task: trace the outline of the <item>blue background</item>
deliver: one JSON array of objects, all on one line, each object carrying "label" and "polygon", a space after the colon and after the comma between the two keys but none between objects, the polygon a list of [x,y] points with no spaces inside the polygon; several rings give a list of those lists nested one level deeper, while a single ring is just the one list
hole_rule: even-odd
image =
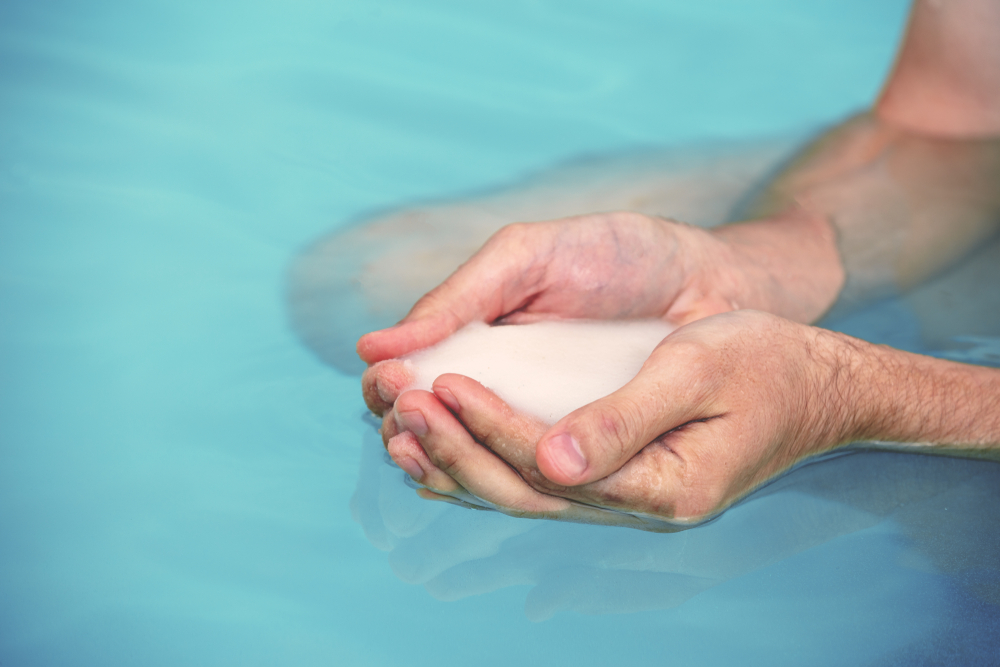
[{"label": "blue background", "polygon": [[[503,552],[504,536],[530,530],[504,517],[435,506],[431,519],[455,524],[407,556],[399,547],[414,536],[368,537],[348,509],[365,452],[391,480],[380,482],[407,513],[428,512],[372,449],[357,380],[316,362],[287,328],[282,295],[285,267],[308,241],[372,209],[487,187],[576,155],[697,141],[781,134],[827,124],[871,102],[891,63],[908,7],[900,0],[709,2],[131,2],[6,2],[0,13],[0,665],[178,665],[613,664],[856,664],[885,659],[935,628],[950,628],[947,588],[930,565],[903,569],[908,544],[885,524],[812,548],[803,547],[747,572],[670,611],[627,599],[617,614],[608,601],[629,585],[588,573],[583,579],[608,591],[590,605],[569,599],[583,586],[570,585],[547,612],[533,611],[528,593],[545,573],[569,572],[565,558],[591,544],[628,543],[638,559],[658,536],[584,527],[547,529],[545,544],[576,545],[566,553],[526,547],[502,561],[507,574],[474,596],[424,589],[435,559],[471,560]],[[742,527],[718,548],[740,550]],[[447,536],[490,547],[448,546]]]}]

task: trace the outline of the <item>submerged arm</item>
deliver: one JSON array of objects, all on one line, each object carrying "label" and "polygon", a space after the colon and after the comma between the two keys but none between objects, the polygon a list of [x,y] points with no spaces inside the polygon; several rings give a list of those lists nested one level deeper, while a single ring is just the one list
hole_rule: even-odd
[{"label": "submerged arm", "polygon": [[[856,116],[811,144],[768,186],[754,204],[751,214],[766,218],[777,210],[804,217],[820,217],[833,229],[846,281],[838,299],[844,307],[910,289],[957,262],[1000,230],[1000,138],[960,138],[917,134],[882,118],[877,110]],[[730,230],[720,229],[721,233],[738,233],[743,225],[733,225]]]},{"label": "submerged arm", "polygon": [[[665,525],[617,514],[618,523],[656,530],[684,528],[713,515],[797,461],[857,440],[901,443],[894,448],[1000,459],[1000,371],[915,355],[761,313],[742,311],[705,318],[681,328],[661,342],[634,380],[616,392],[569,415],[551,428],[513,410],[482,385],[460,375],[443,375],[434,382],[433,393],[412,390],[401,395],[382,430],[391,456],[415,479],[435,492],[424,497],[459,496],[467,490],[505,512],[520,516],[592,522],[616,521],[615,515],[594,515],[593,506],[669,522]],[[599,446],[606,452],[622,452],[638,444],[642,447],[611,475],[596,474],[587,461],[553,460],[552,452]],[[536,442],[555,444],[544,450]]]},{"label": "submerged arm", "polygon": [[[952,265],[1000,230],[1000,3],[990,0],[916,1],[902,49],[878,102],[871,111],[850,119],[810,144],[769,184],[747,211],[751,217],[766,219],[780,213],[824,220],[834,232],[846,280],[838,300],[845,306],[909,289]],[[756,223],[744,232],[738,224],[719,232],[746,237]]]},{"label": "submerged arm", "polygon": [[[918,0],[896,68],[875,108],[835,128],[809,146],[773,180],[748,210],[752,220],[705,231],[670,227],[676,250],[663,265],[693,264],[699,271],[677,270],[665,306],[642,312],[687,325],[665,339],[633,381],[618,391],[572,413],[550,428],[520,424],[488,391],[453,376],[438,380],[433,393],[411,392],[399,397],[389,421],[390,453],[429,486],[457,483],[515,514],[539,516],[562,512],[552,495],[677,520],[709,515],[801,458],[856,440],[928,443],[945,450],[995,454],[1000,443],[1000,370],[964,365],[898,351],[801,324],[816,320],[837,301],[847,305],[909,288],[955,263],[1000,229],[1000,23],[1000,4],[992,0]],[[504,252],[481,254],[423,304],[453,314],[471,300],[454,298],[473,275],[495,292],[495,262],[513,257],[522,245],[506,244]],[[358,348],[370,363],[407,349],[388,334],[362,341]],[[604,289],[614,281],[599,280],[578,292],[589,299],[597,288],[620,300],[624,292]],[[642,270],[643,283],[666,291],[659,273]],[[635,243],[637,257],[655,256],[656,244]],[[502,478],[509,463],[522,474]],[[768,312],[715,314],[744,308]],[[506,463],[478,446],[485,441]],[[598,274],[590,270],[575,273],[592,280]]]}]

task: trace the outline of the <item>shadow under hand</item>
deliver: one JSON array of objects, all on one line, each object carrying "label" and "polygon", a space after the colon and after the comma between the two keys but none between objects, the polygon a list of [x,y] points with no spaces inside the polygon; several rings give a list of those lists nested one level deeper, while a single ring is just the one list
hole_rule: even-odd
[{"label": "shadow under hand", "polygon": [[[955,620],[934,643],[962,641],[971,629],[1000,625],[1000,536],[1000,463],[872,451],[854,452],[801,467],[762,488],[712,522],[680,533],[662,534],[616,528],[516,519],[494,512],[469,510],[419,499],[386,456],[373,422],[365,439],[352,512],[373,545],[389,553],[389,564],[402,581],[424,585],[436,598],[454,600],[515,586],[529,586],[525,610],[530,619],[543,620],[565,609],[587,614],[613,614],[674,608],[705,595],[752,581],[759,588],[750,606],[806,596],[794,588],[804,581],[838,581],[830,570],[852,565],[870,578],[849,588],[844,614],[854,614],[895,589],[877,577],[903,578],[908,582],[897,605],[926,604],[912,596],[932,588],[933,604],[950,604],[948,614],[986,619],[977,625]],[[423,293],[436,286],[503,224],[619,209],[662,215],[709,227],[727,220],[752,188],[795,147],[787,140],[762,146],[666,152],[592,160],[559,167],[516,186],[459,202],[429,204],[376,216],[336,231],[313,244],[289,268],[287,291],[289,320],[298,336],[320,359],[345,373],[360,374],[364,367],[354,352],[355,342],[362,334],[394,324]],[[945,355],[979,364],[997,360],[1000,294],[994,289],[1000,268],[1000,243],[994,241],[944,275],[908,293],[823,324],[863,338],[921,352],[945,349]],[[811,608],[813,600],[804,600],[796,609]]]},{"label": "shadow under hand", "polygon": [[980,604],[1000,605],[1000,536],[994,528],[1000,521],[1000,463],[874,451],[852,451],[800,467],[764,487],[710,523],[680,533],[657,534],[619,528],[516,519],[495,512],[473,511],[419,499],[404,481],[405,473],[384,462],[384,450],[375,430],[365,436],[361,472],[351,508],[375,546],[388,550],[391,567],[404,582],[424,585],[437,599],[454,600],[513,586],[530,586],[524,611],[531,620],[543,620],[564,609],[586,614],[616,614],[676,607],[704,591],[774,566],[779,577],[782,563],[803,552],[874,529],[883,539],[887,530],[905,544],[896,566],[944,578]]}]

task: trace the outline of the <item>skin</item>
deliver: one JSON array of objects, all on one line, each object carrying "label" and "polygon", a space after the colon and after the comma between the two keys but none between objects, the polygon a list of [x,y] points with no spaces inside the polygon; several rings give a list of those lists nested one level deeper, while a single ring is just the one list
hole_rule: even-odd
[{"label": "skin", "polygon": [[[816,366],[826,370],[826,376],[802,377],[801,372],[811,358],[834,354],[841,335],[814,329],[810,341],[795,338],[795,323],[759,312],[741,311],[702,319],[666,338],[650,357],[637,379],[585,413],[589,423],[567,418],[581,440],[589,437],[583,430],[618,433],[623,448],[633,441],[650,442],[618,471],[588,484],[563,488],[541,473],[532,453],[548,426],[516,413],[477,382],[458,375],[443,375],[434,383],[434,393],[410,391],[401,395],[382,431],[394,459],[411,456],[425,474],[418,480],[440,491],[454,491],[438,470],[465,488],[509,511],[523,511],[533,514],[566,511],[565,507],[548,502],[553,494],[588,504],[654,516],[681,523],[694,522],[719,510],[744,492],[785,468],[787,460],[814,452],[821,442],[813,436],[821,431],[827,444],[844,440],[843,424],[813,404],[815,400],[830,400],[818,390],[835,382],[830,365]],[[785,373],[769,373],[758,361],[763,354],[772,367],[781,358],[792,358],[799,363],[779,365]],[[796,399],[783,404],[761,400],[776,389]],[[631,415],[656,413],[658,421],[634,420]],[[761,333],[753,337],[742,335],[744,323]],[[804,381],[816,385],[816,391],[796,392]],[[415,435],[427,457],[409,447]],[[790,336],[788,345],[775,345],[771,340]],[[494,455],[513,466],[517,478]],[[629,433],[632,428],[648,429],[644,434]]]},{"label": "skin", "polygon": [[[767,186],[749,209],[750,221],[705,231],[671,221],[625,212],[506,227],[440,286],[424,297],[398,326],[362,337],[357,351],[370,366],[362,383],[371,410],[384,416],[383,437],[394,460],[429,489],[424,497],[486,500],[514,515],[588,521],[592,505],[689,524],[716,513],[767,479],[804,458],[858,439],[921,444],[939,451],[994,456],[1000,439],[1000,371],[921,357],[808,326],[838,301],[838,308],[915,285],[952,264],[997,232],[1000,210],[1000,56],[990,36],[1000,33],[1000,4],[984,0],[916,3],[897,66],[874,110],[847,121],[811,144]],[[404,391],[409,380],[397,357],[439,341],[471,320],[521,322],[546,317],[626,318],[659,317],[684,326],[664,340],[629,386],[548,426],[516,414],[484,388],[461,376],[441,376],[431,392]],[[957,50],[939,59],[932,55],[945,47]]]},{"label": "skin", "polygon": [[544,318],[626,319],[658,317],[679,325],[713,314],[743,308],[757,308],[805,322],[817,318],[834,302],[844,278],[837,254],[833,229],[825,219],[793,206],[763,222],[749,222],[708,231],[671,220],[629,212],[602,213],[546,222],[507,225],[491,238],[482,249],[439,286],[423,297],[397,326],[363,336],[358,343],[358,353],[369,365],[435,344],[471,321],[522,323]]},{"label": "skin", "polygon": [[[467,491],[512,515],[596,522],[568,501],[655,517],[683,528],[711,516],[797,461],[856,440],[928,442],[925,446],[968,455],[994,456],[1000,417],[992,407],[1000,393],[1000,371],[914,355],[759,312],[744,310],[701,319],[668,336],[652,355],[637,378],[616,393],[568,416],[552,429],[533,418],[515,412],[481,384],[459,375],[443,375],[434,382],[433,392],[405,391],[386,414],[382,432],[391,457],[414,478],[432,490],[423,497],[462,496]],[[623,450],[635,442],[648,442],[614,473],[583,485],[561,486],[540,470],[534,446],[550,432],[562,432],[581,441],[599,438]],[[653,524],[636,526],[659,531],[671,526]]]}]

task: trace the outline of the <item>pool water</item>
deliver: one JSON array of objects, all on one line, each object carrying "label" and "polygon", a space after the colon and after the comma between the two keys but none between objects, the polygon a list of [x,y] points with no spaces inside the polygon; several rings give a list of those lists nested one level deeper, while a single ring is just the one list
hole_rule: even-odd
[{"label": "pool water", "polygon": [[[312,241],[385,210],[486,191],[580,156],[798,135],[841,118],[871,100],[890,65],[907,11],[906,2],[502,2],[48,2],[7,1],[0,9],[0,665],[435,665],[439,664],[820,665],[996,664],[1000,626],[1000,467],[993,463],[874,452],[853,453],[798,469],[703,528],[674,535],[529,521],[420,501],[385,457],[361,400],[356,367],[324,357],[288,316],[288,272]],[[987,253],[955,279],[830,324],[867,338],[984,363],[998,360],[997,325],[968,293],[990,299]],[[337,331],[363,326],[361,311],[344,311]]]}]

